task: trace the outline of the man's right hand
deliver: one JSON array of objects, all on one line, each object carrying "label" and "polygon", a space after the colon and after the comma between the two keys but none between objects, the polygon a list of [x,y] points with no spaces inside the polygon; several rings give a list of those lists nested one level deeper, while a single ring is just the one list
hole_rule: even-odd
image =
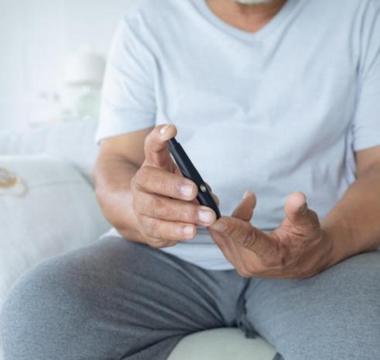
[{"label": "man's right hand", "polygon": [[197,193],[197,186],[191,181],[182,176],[171,157],[168,148],[168,140],[176,136],[177,131],[175,125],[162,125],[153,129],[146,138],[144,147],[145,157],[144,162],[131,181],[131,187],[133,210],[138,222],[139,230],[150,246],[158,248],[173,246],[180,241],[188,240],[194,238],[196,234],[196,226],[211,226],[216,220],[216,213],[208,207],[200,206],[196,199]]}]

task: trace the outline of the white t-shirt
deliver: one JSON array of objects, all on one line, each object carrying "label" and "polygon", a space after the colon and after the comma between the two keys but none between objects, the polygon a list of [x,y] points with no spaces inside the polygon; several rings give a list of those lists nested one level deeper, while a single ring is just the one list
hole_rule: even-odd
[{"label": "white t-shirt", "polygon": [[[96,141],[164,123],[173,123],[179,128],[177,137],[204,178],[220,198],[222,215],[230,215],[247,189],[257,194],[258,203],[252,223],[263,231],[273,229],[282,222],[285,197],[294,191],[303,191],[307,196],[309,205],[322,218],[331,210],[354,179],[353,152],[380,145],[380,0],[288,0],[279,13],[263,29],[253,34],[236,28],[222,21],[209,8],[205,0],[140,0],[123,19],[114,37],[105,80],[101,118]],[[163,250],[208,269],[220,270],[232,267],[212,240],[206,229],[200,229],[197,238]]]}]

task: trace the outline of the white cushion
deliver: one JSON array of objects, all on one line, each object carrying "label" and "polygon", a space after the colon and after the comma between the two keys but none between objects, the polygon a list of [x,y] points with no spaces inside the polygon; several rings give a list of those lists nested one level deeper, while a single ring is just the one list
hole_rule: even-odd
[{"label": "white cushion", "polygon": [[272,360],[276,354],[275,349],[269,344],[261,338],[249,339],[245,337],[242,331],[234,328],[226,328],[222,329],[217,329],[200,332],[190,335],[181,340],[167,360],[257,360]]},{"label": "white cushion", "polygon": [[87,244],[97,239],[109,226],[103,217],[97,204],[95,194],[91,186],[76,169],[64,162],[42,155],[34,156],[0,156],[0,167],[5,168],[16,174],[27,187],[26,193],[21,195],[22,189],[3,189],[0,193],[0,307],[10,287],[19,276],[31,267],[46,258]]},{"label": "white cushion", "polygon": [[5,155],[27,155],[44,153],[71,163],[89,178],[90,173],[96,158],[98,151],[98,147],[95,142],[95,134],[97,126],[97,122],[92,119],[73,121],[52,124],[47,124],[31,130],[15,132],[13,131],[0,131],[0,154]]}]

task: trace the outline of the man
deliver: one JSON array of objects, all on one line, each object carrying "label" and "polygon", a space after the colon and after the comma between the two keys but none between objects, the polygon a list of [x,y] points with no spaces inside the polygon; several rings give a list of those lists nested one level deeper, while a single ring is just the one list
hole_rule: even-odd
[{"label": "man", "polygon": [[[5,307],[2,320],[6,359],[166,359],[177,343],[187,334],[216,327],[237,326],[250,337],[259,334],[273,344],[284,360],[380,359],[380,253],[376,250],[380,245],[380,0],[159,0],[138,1],[121,24],[112,45],[104,90],[102,116],[97,136],[101,146],[95,172],[97,194],[105,215],[115,229],[94,245],[47,262],[28,275],[13,291]],[[168,140],[176,135],[218,198],[223,217],[217,221],[214,212],[196,201],[197,190],[195,184],[181,176],[168,153]]]}]

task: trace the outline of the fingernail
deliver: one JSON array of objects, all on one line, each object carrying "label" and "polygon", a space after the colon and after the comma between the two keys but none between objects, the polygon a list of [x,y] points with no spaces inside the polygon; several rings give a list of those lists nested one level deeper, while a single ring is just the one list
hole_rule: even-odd
[{"label": "fingernail", "polygon": [[223,231],[227,230],[227,227],[225,223],[221,221],[216,222],[212,227],[215,230],[221,232],[225,232]]},{"label": "fingernail", "polygon": [[243,196],[243,199],[245,199],[249,197],[250,193],[247,191],[246,191]]},{"label": "fingernail", "polygon": [[209,224],[214,220],[214,216],[212,212],[207,210],[200,210],[198,213],[199,220],[203,223],[205,223]]},{"label": "fingernail", "polygon": [[160,129],[160,134],[161,136],[165,135],[165,134],[169,127],[169,125],[166,125]]},{"label": "fingernail", "polygon": [[180,191],[182,195],[188,197],[192,196],[193,192],[193,187],[189,185],[183,185],[180,187]]},{"label": "fingernail", "polygon": [[187,237],[193,237],[194,235],[194,227],[189,225],[190,226],[185,226],[183,229],[183,234]]}]

